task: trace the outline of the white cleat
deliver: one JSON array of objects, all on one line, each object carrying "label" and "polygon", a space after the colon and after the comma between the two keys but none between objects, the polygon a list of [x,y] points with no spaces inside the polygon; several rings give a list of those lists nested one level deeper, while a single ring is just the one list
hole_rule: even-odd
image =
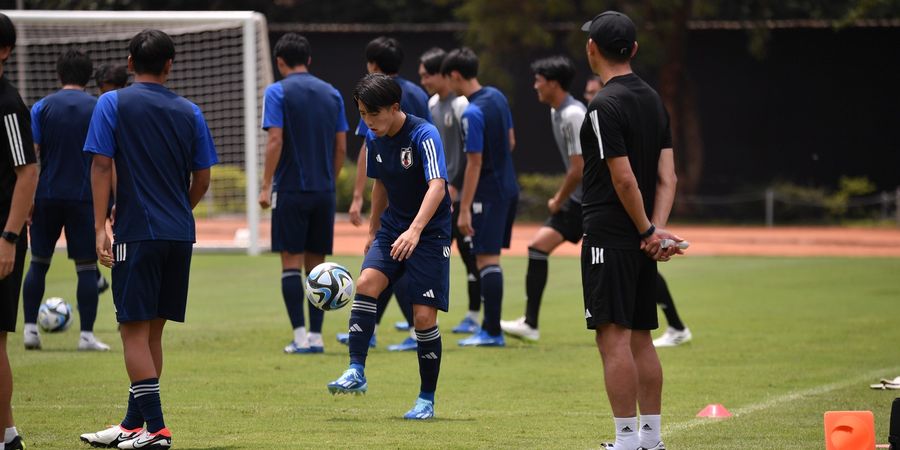
[{"label": "white cleat", "polygon": [[118,443],[118,449],[169,449],[172,445],[172,438],[171,434],[167,428],[164,428],[156,433],[150,433],[145,429],[133,439]]},{"label": "white cleat", "polygon": [[81,337],[79,341],[78,348],[79,351],[97,351],[102,352],[109,351],[110,347],[106,344],[100,341],[95,338],[91,339],[92,338]]},{"label": "white cleat", "polygon": [[653,341],[653,345],[658,348],[665,347],[673,347],[691,341],[692,335],[688,327],[683,330],[677,330],[671,327],[668,327],[665,333]]},{"label": "white cleat", "polygon": [[42,345],[40,335],[38,331],[34,330],[25,330],[24,335],[24,346],[26,350],[38,350],[42,349]]},{"label": "white cleat", "polygon": [[120,425],[114,425],[104,430],[93,433],[82,434],[80,438],[83,442],[87,443],[94,447],[107,448],[116,448],[121,443],[134,439],[144,431],[142,427],[132,430],[123,429]]},{"label": "white cleat", "polygon": [[655,446],[647,448],[648,447],[640,447],[639,450],[666,450],[665,444],[661,441],[655,445]]},{"label": "white cleat", "polygon": [[506,334],[526,341],[535,342],[539,340],[540,336],[539,329],[533,328],[525,322],[525,317],[520,318],[512,321],[500,321],[501,328]]}]

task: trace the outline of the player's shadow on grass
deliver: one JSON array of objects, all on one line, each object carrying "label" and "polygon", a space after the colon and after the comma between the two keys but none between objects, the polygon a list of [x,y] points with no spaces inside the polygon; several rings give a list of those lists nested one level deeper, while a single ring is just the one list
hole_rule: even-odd
[{"label": "player's shadow on grass", "polygon": [[179,447],[180,450],[231,450],[239,448],[240,447],[234,446],[214,446],[212,447]]}]

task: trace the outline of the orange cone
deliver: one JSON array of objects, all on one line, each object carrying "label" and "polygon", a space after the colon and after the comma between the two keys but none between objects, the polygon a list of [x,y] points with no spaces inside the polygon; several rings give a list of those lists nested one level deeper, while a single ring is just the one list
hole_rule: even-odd
[{"label": "orange cone", "polygon": [[732,414],[721,404],[709,404],[698,413],[696,417],[715,418],[725,418],[732,417]]},{"label": "orange cone", "polygon": [[824,421],[826,450],[867,450],[875,447],[874,414],[870,411],[829,411],[824,414]]}]

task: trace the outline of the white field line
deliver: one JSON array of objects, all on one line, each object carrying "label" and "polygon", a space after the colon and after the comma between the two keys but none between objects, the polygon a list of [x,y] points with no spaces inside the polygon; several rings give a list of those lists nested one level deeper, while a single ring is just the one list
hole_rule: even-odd
[{"label": "white field line", "polygon": [[[841,382],[822,385],[806,389],[792,391],[769,399],[765,401],[751,404],[731,410],[732,416],[735,418],[751,414],[805,398],[823,394],[855,385],[864,383],[868,380],[881,378],[886,373],[892,374],[900,372],[900,366],[881,369]],[[675,434],[702,426],[720,422],[719,420],[707,418],[695,418],[688,421],[674,423],[663,427],[663,436]]]}]

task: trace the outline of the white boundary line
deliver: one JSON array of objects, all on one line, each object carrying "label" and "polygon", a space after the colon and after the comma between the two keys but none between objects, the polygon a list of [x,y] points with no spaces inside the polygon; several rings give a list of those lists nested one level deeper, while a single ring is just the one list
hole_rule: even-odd
[{"label": "white boundary line", "polygon": [[[785,403],[793,402],[807,397],[819,395],[865,382],[870,379],[882,377],[886,373],[896,373],[900,370],[900,366],[896,366],[872,371],[864,375],[841,382],[822,385],[816,387],[788,392],[764,401],[737,408],[731,411],[733,418],[744,416],[775,407]],[[706,425],[717,423],[721,423],[721,420],[706,418],[695,418],[688,421],[674,423],[663,427],[662,435],[666,437]]]}]

